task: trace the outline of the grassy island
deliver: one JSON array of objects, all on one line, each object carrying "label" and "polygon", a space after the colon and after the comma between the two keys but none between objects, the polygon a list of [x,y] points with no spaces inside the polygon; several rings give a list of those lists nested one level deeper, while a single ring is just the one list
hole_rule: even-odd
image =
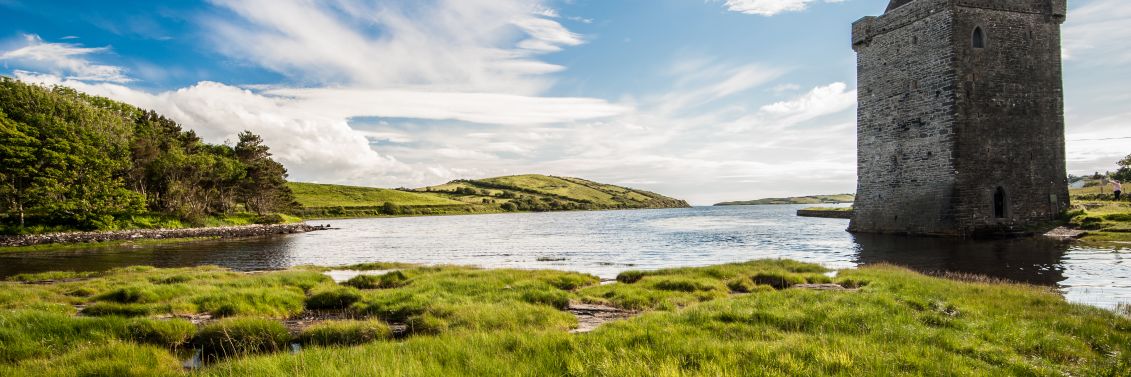
[{"label": "grassy island", "polygon": [[[1131,366],[1131,311],[1122,307],[1122,313],[1069,303],[1050,288],[991,281],[967,276],[929,277],[898,267],[883,265],[837,271],[835,275],[820,266],[782,260],[765,260],[705,267],[625,272],[613,284],[600,284],[596,277],[580,273],[374,263],[349,268],[379,270],[336,284],[318,266],[259,273],[239,273],[215,267],[171,269],[132,267],[100,273],[51,273],[15,276],[0,285],[0,375],[230,376],[481,375],[919,375],[1126,375]],[[589,333],[570,333],[579,323],[571,308],[581,305],[616,308],[632,318],[605,323]],[[198,369],[186,370],[182,363],[196,355],[204,361]]]}]

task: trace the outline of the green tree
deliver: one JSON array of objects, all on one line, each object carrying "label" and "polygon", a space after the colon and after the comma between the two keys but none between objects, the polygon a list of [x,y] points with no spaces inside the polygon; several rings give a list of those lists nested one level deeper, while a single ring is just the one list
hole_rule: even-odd
[{"label": "green tree", "polygon": [[246,179],[240,184],[240,195],[247,209],[260,214],[269,212],[290,210],[297,206],[292,192],[286,185],[287,170],[281,164],[271,159],[269,149],[263,142],[261,137],[248,131],[239,133],[239,141],[234,149],[236,158],[247,167]]},{"label": "green tree", "polygon": [[1131,153],[1118,162],[1119,169],[1111,175],[1116,179],[1122,182],[1127,181],[1131,181]]}]

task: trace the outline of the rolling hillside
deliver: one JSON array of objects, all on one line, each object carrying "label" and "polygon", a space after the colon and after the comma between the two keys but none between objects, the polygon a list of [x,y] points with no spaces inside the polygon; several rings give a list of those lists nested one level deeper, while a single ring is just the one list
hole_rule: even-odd
[{"label": "rolling hillside", "polygon": [[427,215],[524,211],[549,211],[688,207],[687,202],[650,192],[574,178],[539,175],[518,175],[471,180],[456,180],[440,185],[425,187],[409,191],[377,188],[303,183],[290,183],[297,200],[305,207],[300,214],[306,217],[360,217],[390,215]]},{"label": "rolling hillside", "polygon": [[768,198],[745,201],[735,201],[718,203],[714,206],[741,205],[759,205],[782,204],[814,204],[837,203],[850,203],[854,201],[855,194],[837,194],[835,195],[821,195],[781,198]]}]

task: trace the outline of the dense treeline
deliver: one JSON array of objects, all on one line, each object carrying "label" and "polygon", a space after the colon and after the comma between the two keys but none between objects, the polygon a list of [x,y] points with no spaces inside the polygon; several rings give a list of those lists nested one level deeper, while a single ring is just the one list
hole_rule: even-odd
[{"label": "dense treeline", "polygon": [[19,232],[33,226],[43,229],[110,229],[133,226],[130,222],[139,217],[170,218],[198,225],[208,217],[220,217],[242,211],[264,215],[289,210],[298,205],[286,184],[286,168],[270,158],[269,150],[260,137],[245,131],[234,146],[206,144],[192,130],[185,131],[173,121],[158,114],[104,98],[89,96],[65,87],[46,88],[0,77],[0,224],[5,232]]}]

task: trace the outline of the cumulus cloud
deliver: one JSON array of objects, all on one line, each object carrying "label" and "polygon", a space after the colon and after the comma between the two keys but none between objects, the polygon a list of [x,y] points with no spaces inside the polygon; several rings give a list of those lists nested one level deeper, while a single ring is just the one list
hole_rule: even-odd
[{"label": "cumulus cloud", "polygon": [[539,60],[534,56],[583,43],[583,39],[554,20],[556,13],[520,0],[436,0],[393,2],[323,2],[256,0],[243,1],[213,0],[215,4],[234,13],[239,18],[219,17],[206,21],[208,28],[214,31],[214,44],[218,50],[232,57],[288,75],[296,80],[324,85],[342,85],[375,88],[412,88],[449,91],[538,94],[552,83],[544,74],[562,71],[564,67]]},{"label": "cumulus cloud", "polygon": [[[786,12],[796,12],[805,10],[812,2],[818,2],[818,0],[726,0],[724,5],[731,11],[764,16],[772,16]],[[822,0],[826,3],[835,3],[845,1],[843,0]]]},{"label": "cumulus cloud", "polygon": [[123,83],[134,81],[125,74],[123,69],[119,67],[92,63],[86,56],[109,52],[110,47],[102,47],[92,48],[70,43],[53,43],[45,42],[37,35],[29,34],[24,36],[24,46],[0,54],[0,60],[11,62],[20,67],[51,73],[75,80]]}]

